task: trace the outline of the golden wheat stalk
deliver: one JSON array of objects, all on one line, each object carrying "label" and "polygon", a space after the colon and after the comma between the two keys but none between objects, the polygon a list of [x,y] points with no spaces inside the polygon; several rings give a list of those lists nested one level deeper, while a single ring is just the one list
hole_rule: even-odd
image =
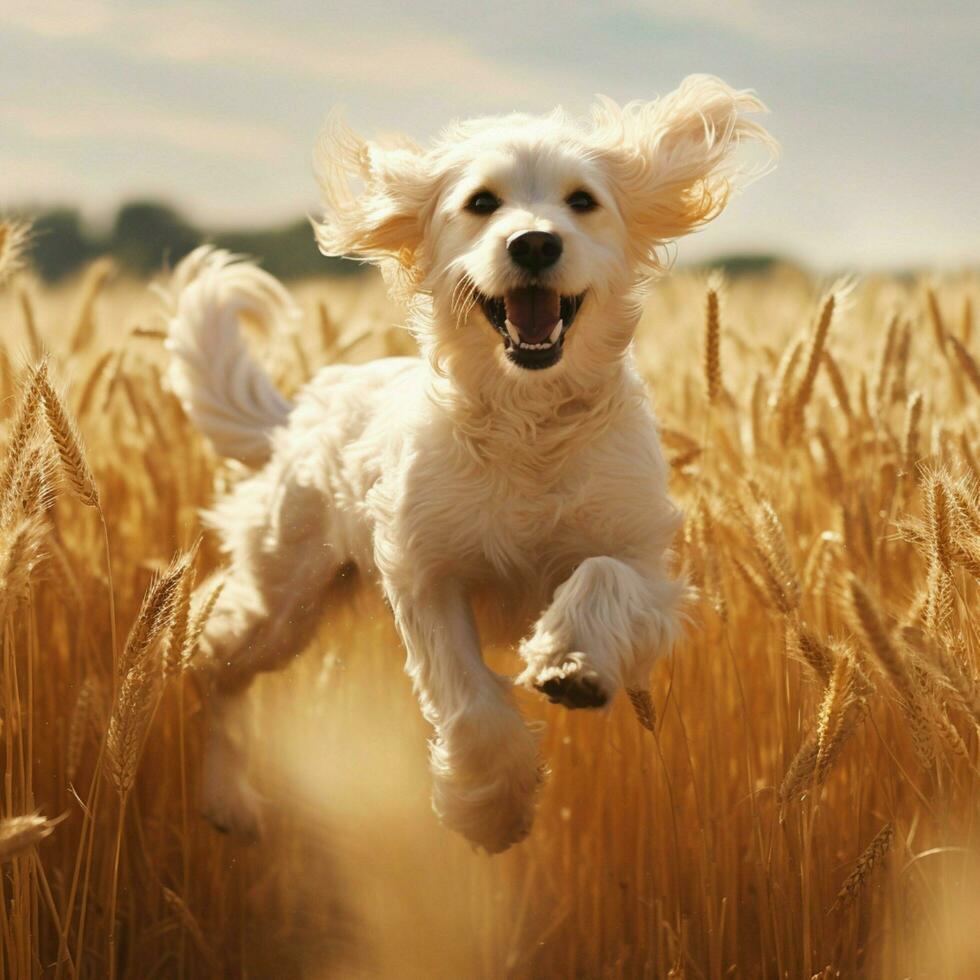
[{"label": "golden wheat stalk", "polygon": [[757,373],[753,381],[750,398],[750,426],[752,450],[757,457],[764,453],[767,441],[766,434],[767,418],[766,411],[768,399],[767,383],[765,378],[761,373]]},{"label": "golden wheat stalk", "polygon": [[639,688],[628,688],[626,692],[637,719],[641,726],[651,733],[655,732],[656,712],[651,694],[648,690]]},{"label": "golden wheat stalk", "polygon": [[99,507],[99,493],[79,432],[62,399],[50,383],[45,372],[41,377],[40,384],[48,430],[59,456],[62,471],[74,493],[85,505]]},{"label": "golden wheat stalk", "polygon": [[160,681],[159,672],[151,669],[145,660],[137,660],[127,671],[120,684],[110,719],[106,740],[106,763],[111,780],[120,797],[125,798],[133,786],[146,736],[153,717]]},{"label": "golden wheat stalk", "polygon": [[787,347],[778,365],[775,379],[770,392],[768,404],[770,415],[770,422],[780,441],[785,442],[789,434],[792,415],[791,409],[795,390],[795,380],[800,358],[804,349],[803,339],[798,339]]},{"label": "golden wheat stalk", "polygon": [[19,468],[23,466],[29,447],[38,429],[43,406],[42,385],[46,372],[46,364],[42,361],[30,370],[27,381],[17,407],[10,435],[5,448],[4,461],[0,474],[0,506],[6,502]]},{"label": "golden wheat stalk", "polygon": [[43,444],[30,449],[13,474],[12,481],[0,500],[0,529],[7,528],[21,517],[44,514],[50,505],[54,492],[51,480],[52,460],[47,446]]},{"label": "golden wheat stalk", "polygon": [[907,402],[903,444],[903,456],[904,466],[907,473],[914,474],[916,464],[919,458],[919,426],[922,413],[923,402],[921,393],[915,391],[910,394]]},{"label": "golden wheat stalk", "polygon": [[802,427],[806,407],[810,400],[825,348],[826,342],[835,312],[839,305],[842,293],[840,287],[834,287],[826,297],[823,303],[808,345],[802,377],[796,389],[791,406],[788,411],[788,427],[792,430],[797,430]]},{"label": "golden wheat stalk", "polygon": [[926,482],[926,523],[929,530],[931,548],[929,558],[948,573],[952,570],[952,556],[950,508],[946,482],[942,476],[933,474]]},{"label": "golden wheat stalk", "polygon": [[708,285],[705,304],[704,370],[707,399],[710,405],[715,403],[723,387],[722,383],[720,353],[720,321],[719,300],[720,284],[718,278],[712,278]]},{"label": "golden wheat stalk", "polygon": [[890,847],[893,837],[893,824],[886,823],[859,857],[855,867],[845,880],[832,906],[830,911],[845,910],[857,899],[873,871],[881,865]]},{"label": "golden wheat stalk", "polygon": [[188,568],[187,555],[178,555],[160,575],[155,576],[147,590],[133,626],[128,637],[120,663],[121,680],[110,717],[106,743],[106,765],[111,779],[121,799],[125,800],[134,782],[146,736],[154,714],[162,676],[161,666],[152,664],[150,654],[158,638],[172,628],[176,598]]},{"label": "golden wheat stalk", "polygon": [[821,426],[817,431],[817,438],[824,458],[827,487],[832,497],[836,499],[842,498],[845,493],[845,481],[842,469],[836,452],[827,431]]},{"label": "golden wheat stalk", "polygon": [[852,606],[859,628],[864,635],[869,648],[882,667],[900,696],[899,701],[908,724],[917,759],[924,769],[929,769],[935,756],[931,729],[918,687],[909,671],[906,660],[882,622],[875,605],[859,580],[851,574],[848,581]]},{"label": "golden wheat stalk", "polygon": [[853,421],[854,416],[850,397],[844,377],[839,365],[829,350],[824,350],[822,360],[823,365],[830,381],[839,408],[849,422]]},{"label": "golden wheat stalk", "polygon": [[946,340],[953,350],[960,367],[972,386],[975,392],[980,393],[980,365],[960,340],[950,334]]},{"label": "golden wheat stalk", "polygon": [[22,517],[0,535],[0,622],[9,610],[26,595],[33,571],[42,558],[47,527],[39,515]]},{"label": "golden wheat stalk", "polygon": [[904,402],[907,396],[907,377],[912,338],[912,331],[909,323],[905,322],[902,327],[895,353],[893,365],[891,387],[889,398],[890,403]]},{"label": "golden wheat stalk", "polygon": [[980,509],[976,503],[979,493],[976,481],[972,476],[953,481],[945,474],[941,474],[950,497],[956,518],[954,525],[954,533],[959,544],[980,542]]},{"label": "golden wheat stalk", "polygon": [[836,662],[819,709],[816,734],[817,742],[817,757],[815,765],[815,782],[819,785],[825,781],[843,746],[864,714],[864,699],[856,693],[856,666],[849,657],[839,657]]},{"label": "golden wheat stalk", "polygon": [[824,684],[828,684],[835,669],[836,659],[830,647],[824,643],[808,628],[800,622],[794,622],[791,633],[793,644],[792,650],[796,657],[808,666]]},{"label": "golden wheat stalk", "polygon": [[843,748],[867,714],[867,705],[864,696],[857,691],[863,688],[859,670],[849,658],[842,657],[837,660],[834,674],[825,691],[818,714],[816,730],[803,743],[788,768],[777,794],[781,821],[788,803],[823,784],[827,779]]},{"label": "golden wheat stalk", "polygon": [[190,615],[195,581],[194,563],[199,545],[196,542],[187,555],[174,599],[167,649],[163,661],[164,677],[171,677],[182,669],[187,657],[187,650],[192,631]]},{"label": "golden wheat stalk", "polygon": [[27,222],[17,219],[7,218],[0,222],[0,287],[4,284],[9,278],[23,266],[24,254],[31,239],[31,225]]},{"label": "golden wheat stalk", "polygon": [[801,796],[810,787],[816,769],[819,747],[816,734],[805,740],[791,762],[780,786],[777,795],[781,813],[791,801]]},{"label": "golden wheat stalk", "polygon": [[37,322],[32,301],[29,294],[25,288],[17,288],[17,298],[20,308],[31,352],[31,357],[33,361],[41,360],[45,355],[45,346],[38,331]]},{"label": "golden wheat stalk", "polygon": [[69,725],[66,755],[66,771],[69,781],[74,780],[79,768],[84,748],[86,734],[104,720],[102,716],[105,710],[104,695],[100,680],[93,674],[89,674],[80,687],[72,713]]},{"label": "golden wheat stalk", "polygon": [[946,356],[948,335],[941,311],[935,287],[930,285],[926,289],[926,305],[937,346],[942,353]]},{"label": "golden wheat stalk", "polygon": [[785,531],[779,518],[771,504],[763,498],[758,503],[752,543],[755,552],[761,563],[774,600],[777,606],[784,614],[789,615],[798,608],[801,595],[799,582],[786,541]]},{"label": "golden wheat stalk", "polygon": [[221,964],[213,949],[206,939],[202,928],[186,903],[177,893],[164,886],[163,891],[164,899],[168,907],[173,910],[181,924],[185,928],[206,961],[210,970],[216,975],[221,972]]},{"label": "golden wheat stalk", "polygon": [[707,597],[712,607],[723,622],[727,622],[728,616],[727,603],[723,586],[723,578],[719,558],[719,548],[715,536],[714,522],[706,500],[703,496],[699,501],[696,513],[695,527],[699,548],[703,557],[705,572],[705,588]]},{"label": "golden wheat stalk", "polygon": [[189,564],[186,555],[177,555],[163,572],[155,576],[146,591],[139,611],[127,639],[120,663],[120,672],[125,673],[135,665],[142,662],[153,646],[156,640],[171,628],[175,607],[175,603]]},{"label": "golden wheat stalk", "polygon": [[198,644],[222,593],[225,586],[225,581],[222,577],[213,587],[194,616],[182,654],[182,660],[185,665],[192,659],[196,651]]},{"label": "golden wheat stalk", "polygon": [[773,607],[774,603],[768,585],[755,570],[743,562],[735,555],[731,555],[729,560],[747,587],[754,599],[754,603],[760,607]]},{"label": "golden wheat stalk", "polygon": [[892,388],[893,367],[898,343],[898,331],[899,321],[898,314],[896,313],[890,318],[884,341],[881,348],[875,373],[874,392],[875,412],[880,417],[887,406],[888,401]]},{"label": "golden wheat stalk", "polygon": [[91,345],[96,337],[96,329],[94,310],[97,299],[116,269],[112,259],[102,258],[91,263],[86,272],[74,325],[70,332],[69,352],[74,355]]}]

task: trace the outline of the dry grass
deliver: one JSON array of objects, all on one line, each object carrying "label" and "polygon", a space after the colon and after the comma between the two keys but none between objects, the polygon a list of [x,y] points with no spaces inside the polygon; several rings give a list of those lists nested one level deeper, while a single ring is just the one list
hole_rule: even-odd
[{"label": "dry grass", "polygon": [[[651,702],[635,692],[641,726],[625,697],[607,714],[566,713],[522,693],[528,713],[547,724],[542,747],[552,769],[532,837],[514,851],[489,860],[437,825],[429,810],[424,727],[401,669],[402,656],[382,602],[365,593],[331,615],[313,648],[286,673],[261,679],[254,690],[254,778],[270,801],[267,839],[252,848],[218,836],[195,815],[201,719],[194,687],[182,670],[208,609],[190,603],[191,588],[217,565],[212,542],[199,540],[198,508],[235,475],[208,454],[161,383],[160,333],[146,289],[97,266],[75,283],[45,292],[23,271],[0,291],[0,412],[4,448],[0,463],[0,971],[6,976],[724,977],[978,976],[980,941],[964,914],[980,896],[980,778],[978,772],[980,511],[976,447],[980,432],[972,317],[980,283],[967,275],[929,284],[883,279],[859,283],[845,304],[788,271],[717,287],[682,275],[654,290],[638,343],[688,519],[677,547],[702,595],[684,648],[654,671]],[[376,281],[300,286],[308,329],[262,352],[287,392],[320,363],[404,351],[409,343]],[[495,665],[514,671],[513,652],[493,650]]]}]

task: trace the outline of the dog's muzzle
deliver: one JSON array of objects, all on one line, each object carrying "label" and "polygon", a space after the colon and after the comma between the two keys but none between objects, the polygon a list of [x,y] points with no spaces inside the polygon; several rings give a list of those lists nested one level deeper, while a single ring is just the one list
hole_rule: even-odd
[{"label": "dog's muzzle", "polygon": [[507,357],[512,363],[529,370],[548,368],[558,363],[562,356],[564,340],[585,298],[585,293],[574,296],[562,296],[557,291],[540,286],[527,286],[507,291],[502,297],[489,297],[479,294],[479,303],[487,319],[502,336]]}]

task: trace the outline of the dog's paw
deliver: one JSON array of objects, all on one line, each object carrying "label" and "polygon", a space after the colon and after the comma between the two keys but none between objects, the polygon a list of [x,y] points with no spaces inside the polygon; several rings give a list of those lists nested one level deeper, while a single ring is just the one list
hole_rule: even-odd
[{"label": "dog's paw", "polygon": [[474,845],[492,854],[501,852],[525,839],[530,832],[534,818],[537,791],[547,774],[537,754],[537,740],[516,714],[496,718],[498,723],[508,723],[510,731],[499,727],[494,738],[487,740],[488,721],[467,732],[457,727],[448,741],[444,738],[434,743],[431,761],[433,776],[433,809],[445,825],[461,834]]},{"label": "dog's paw", "polygon": [[217,831],[247,843],[254,843],[260,841],[264,831],[262,798],[243,778],[222,781],[220,785],[205,785],[201,801],[201,814]]},{"label": "dog's paw", "polygon": [[571,709],[584,708],[599,708],[605,706],[609,699],[596,674],[586,671],[579,671],[571,673],[562,673],[556,667],[554,676],[542,678],[535,683],[535,688],[546,696],[552,703],[559,704]]},{"label": "dog's paw", "polygon": [[570,709],[587,708],[601,708],[610,701],[611,693],[597,672],[590,668],[582,654],[572,654],[560,665],[545,667],[532,673],[527,671],[521,680],[543,694],[553,703],[560,704]]},{"label": "dog's paw", "polygon": [[534,818],[534,800],[538,779],[533,786],[519,788],[512,786],[494,785],[477,788],[466,788],[443,781],[437,781],[433,793],[433,809],[446,826],[462,835],[472,844],[490,854],[500,853],[524,840],[531,831]]}]

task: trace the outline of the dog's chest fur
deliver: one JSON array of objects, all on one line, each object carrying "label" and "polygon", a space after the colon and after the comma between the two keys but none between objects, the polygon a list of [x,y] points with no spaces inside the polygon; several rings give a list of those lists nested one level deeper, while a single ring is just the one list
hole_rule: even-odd
[{"label": "dog's chest fur", "polygon": [[[644,481],[643,458],[658,459],[653,419],[628,391],[618,388],[569,398],[535,412],[535,405],[477,405],[454,402],[433,421],[409,433],[397,466],[385,471],[371,492],[376,539],[396,538],[408,568],[448,573],[477,584],[493,581],[522,582],[529,591],[548,593],[584,558],[614,549],[630,552],[646,535],[637,522],[638,502],[623,499],[624,491],[635,498]],[[651,493],[659,481],[655,472],[648,483]]]}]

